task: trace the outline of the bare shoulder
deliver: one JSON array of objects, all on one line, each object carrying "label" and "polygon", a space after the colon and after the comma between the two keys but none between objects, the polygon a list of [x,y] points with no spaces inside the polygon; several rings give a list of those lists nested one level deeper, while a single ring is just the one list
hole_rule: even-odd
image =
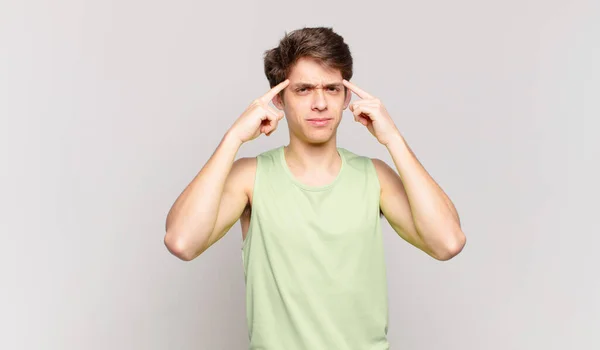
[{"label": "bare shoulder", "polygon": [[375,167],[375,168],[378,173],[382,171],[388,171],[388,169],[391,169],[388,164],[384,161],[378,158],[371,158],[371,160],[373,163]]},{"label": "bare shoulder", "polygon": [[256,173],[257,161],[256,157],[243,157],[234,161],[228,177],[226,188],[232,189],[241,190],[251,199],[252,191]]},{"label": "bare shoulder", "polygon": [[251,214],[251,210],[253,197],[253,191],[256,174],[257,164],[257,157],[244,157],[235,161],[230,173],[232,182],[237,182],[238,191],[243,191],[244,195],[246,198],[246,203],[239,218],[241,224],[242,234],[242,239],[244,240],[248,231]]},{"label": "bare shoulder", "polygon": [[234,161],[231,172],[236,174],[236,176],[248,176],[249,173],[255,172],[256,168],[257,161],[256,157],[243,157]]},{"label": "bare shoulder", "polygon": [[381,189],[380,189],[382,194],[390,194],[394,196],[398,196],[399,195],[405,197],[406,195],[404,185],[399,175],[394,168],[393,168],[384,161],[380,159],[376,158],[372,158],[373,163],[377,174]]},{"label": "bare shoulder", "polygon": [[380,181],[388,182],[393,181],[401,181],[396,171],[389,165],[384,161],[378,158],[371,158],[372,162],[374,166]]}]

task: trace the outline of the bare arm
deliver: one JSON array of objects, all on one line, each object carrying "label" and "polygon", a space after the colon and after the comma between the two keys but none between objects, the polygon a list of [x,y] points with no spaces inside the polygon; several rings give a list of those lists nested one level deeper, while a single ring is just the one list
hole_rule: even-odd
[{"label": "bare arm", "polygon": [[290,83],[287,79],[271,89],[260,98],[254,100],[230,128],[209,160],[178,197],[167,215],[164,242],[169,251],[174,255],[185,261],[193,260],[221,238],[241,216],[248,202],[248,190],[254,179],[255,160],[246,158],[240,159],[234,162],[237,153],[243,143],[255,139],[261,134],[269,135],[277,128],[278,122],[284,115],[268,106],[269,102]]},{"label": "bare arm", "polygon": [[380,208],[390,225],[399,236],[409,243],[433,257],[433,255],[418,232],[415,226],[409,201],[405,190],[401,180],[396,172],[385,162],[373,157],[372,161],[376,169],[380,184],[381,191],[380,200]]},{"label": "bare arm", "polygon": [[362,99],[352,103],[349,108],[353,112],[356,121],[364,125],[379,142],[387,147],[398,173],[382,161],[373,160],[381,185],[380,207],[387,220],[398,234],[406,240],[438,260],[449,260],[463,249],[467,239],[461,229],[460,219],[453,203],[423,167],[407,144],[381,101],[347,80],[343,80],[344,85]]},{"label": "bare arm", "polygon": [[221,142],[209,160],[176,200],[168,214],[166,224],[165,244],[171,253],[183,260],[188,261],[194,259],[222,237],[240,216],[247,202],[246,184],[244,180],[244,165],[247,164],[247,159],[243,158],[233,162],[241,144],[233,138],[226,135]]},{"label": "bare arm", "polygon": [[407,241],[438,260],[449,260],[460,252],[465,244],[466,239],[461,227],[459,216],[452,202],[444,192],[430,176],[422,166],[403,139],[398,135],[398,139],[388,145],[388,149],[399,172],[397,172],[382,161],[373,159],[381,184],[381,206],[384,214],[396,232]]}]

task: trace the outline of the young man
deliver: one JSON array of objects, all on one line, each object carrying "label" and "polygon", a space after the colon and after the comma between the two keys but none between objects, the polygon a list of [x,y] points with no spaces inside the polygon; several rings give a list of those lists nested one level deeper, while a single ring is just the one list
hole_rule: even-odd
[{"label": "young man", "polygon": [[[282,350],[310,349],[345,350],[388,349],[387,331],[388,325],[387,285],[380,223],[381,213],[403,239],[438,260],[448,260],[460,252],[465,242],[458,215],[451,201],[421,165],[406,143],[381,101],[350,82],[352,74],[352,58],[343,38],[328,28],[304,28],[285,35],[277,47],[265,53],[265,72],[272,89],[252,103],[232,125],[207,163],[176,200],[167,218],[165,243],[171,253],[186,261],[194,259],[225,235],[239,219],[242,227],[242,253],[246,282],[247,318],[251,349]],[[336,145],[336,132],[344,110],[349,107],[355,117],[389,152],[394,162],[397,172],[381,160],[358,155]],[[275,148],[250,158],[235,159],[241,145],[263,134],[270,135],[285,115],[289,126],[289,145]],[[350,104],[352,91],[361,99]],[[267,105],[272,101],[279,111]]]}]

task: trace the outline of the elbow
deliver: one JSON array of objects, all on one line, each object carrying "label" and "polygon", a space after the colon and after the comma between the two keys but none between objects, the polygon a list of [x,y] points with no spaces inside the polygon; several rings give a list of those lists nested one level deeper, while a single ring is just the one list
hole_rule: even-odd
[{"label": "elbow", "polygon": [[197,253],[192,244],[191,244],[184,238],[179,235],[172,232],[166,232],[164,239],[164,243],[166,247],[170,253],[178,258],[183,261],[190,261],[196,258],[198,254]]},{"label": "elbow", "polygon": [[442,249],[434,254],[434,258],[440,261],[447,261],[453,258],[461,252],[466,244],[466,237],[462,231],[458,229],[458,233],[452,235],[450,240],[444,244]]}]

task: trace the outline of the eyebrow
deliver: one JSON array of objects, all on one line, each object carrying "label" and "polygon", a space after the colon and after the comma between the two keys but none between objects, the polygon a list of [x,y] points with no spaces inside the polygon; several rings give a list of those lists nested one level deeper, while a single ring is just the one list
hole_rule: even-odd
[{"label": "eyebrow", "polygon": [[[308,83],[297,83],[292,85],[295,88],[315,88],[316,86],[316,85]],[[325,84],[325,87],[332,88],[330,87],[340,88],[344,85],[340,83],[328,83],[330,84]]]}]

